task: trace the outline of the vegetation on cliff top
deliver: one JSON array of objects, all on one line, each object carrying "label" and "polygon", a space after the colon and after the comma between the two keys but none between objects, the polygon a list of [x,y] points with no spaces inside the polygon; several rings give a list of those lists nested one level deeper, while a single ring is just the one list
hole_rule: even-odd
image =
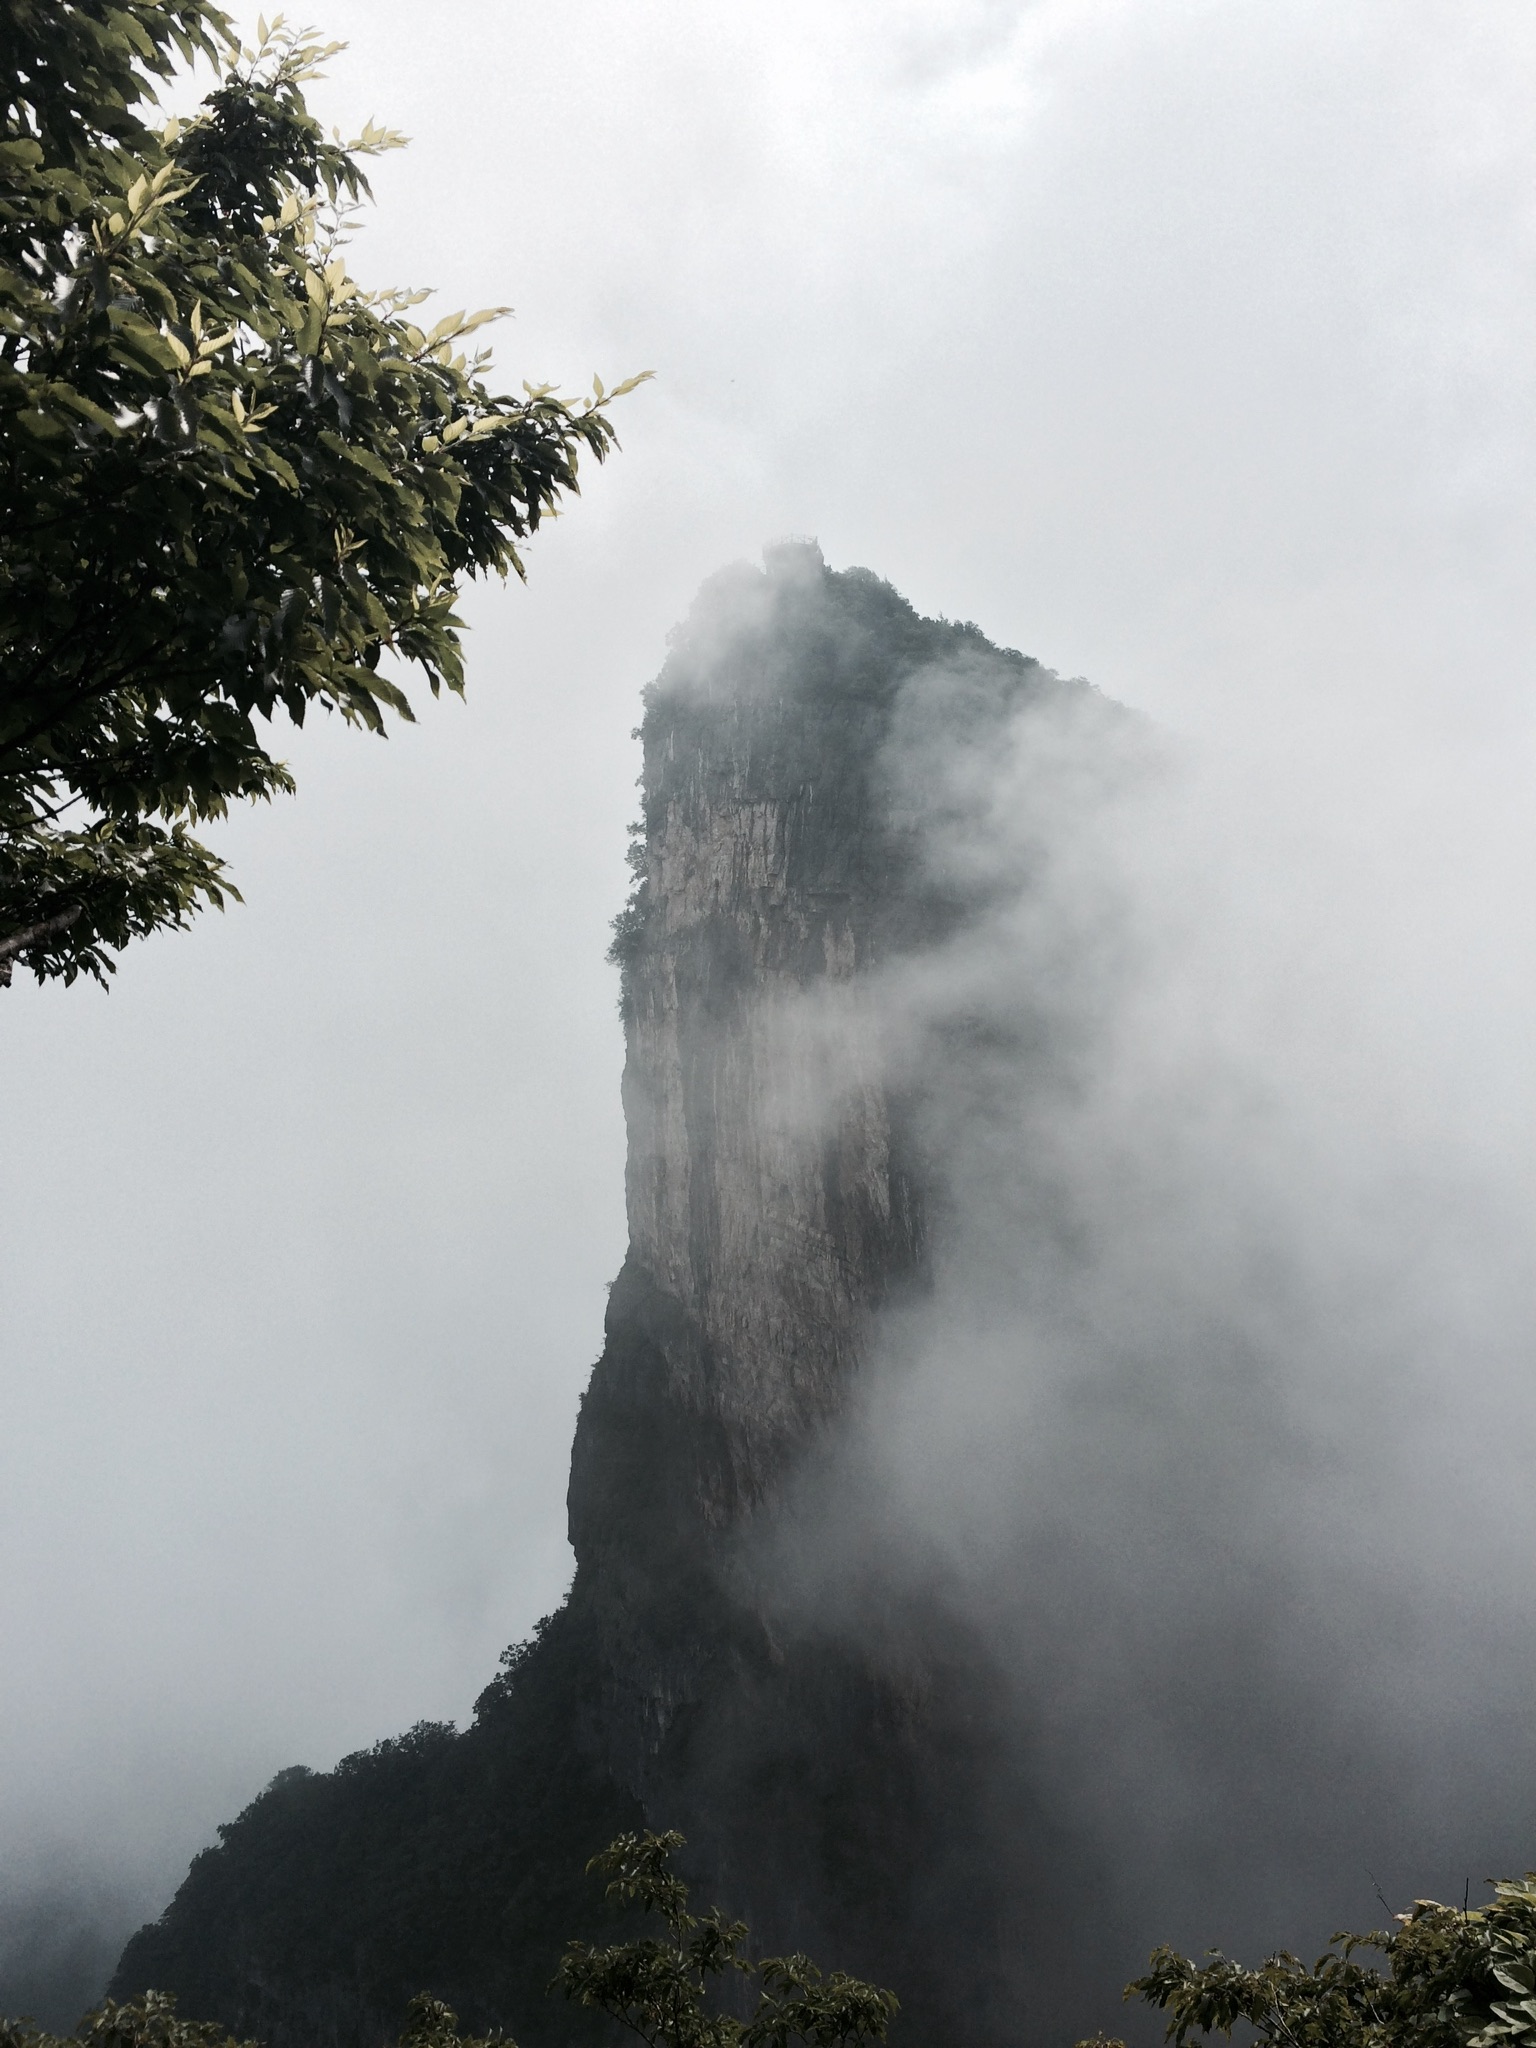
[{"label": "vegetation on cliff top", "polygon": [[[208,0],[10,0],[0,32],[0,455],[8,513],[0,553],[0,985],[19,961],[40,977],[107,976],[113,950],[238,892],[192,829],[242,800],[290,790],[292,778],[254,722],[319,706],[373,732],[412,708],[384,660],[419,668],[433,693],[464,686],[456,596],[465,575],[523,573],[520,544],[577,484],[579,456],[602,460],[616,443],[606,407],[636,380],[572,404],[542,385],[498,395],[483,381],[489,358],[460,346],[494,313],[453,314],[423,329],[411,317],[424,292],[360,290],[345,256],[353,208],[369,191],[361,161],[404,140],[370,123],[353,142],[326,137],[303,92],[339,46],[262,21],[252,48]],[[217,65],[217,84],[191,119],[150,121],[155,86],[200,57]]]},{"label": "vegetation on cliff top", "polygon": [[[1087,691],[1081,680],[1065,681],[1032,657],[992,643],[975,623],[923,616],[893,585],[866,568],[829,569],[815,543],[788,543],[765,549],[766,572],[738,562],[706,580],[687,619],[673,632],[668,660],[644,693],[644,718],[638,732],[646,747],[642,816],[630,826],[631,892],[613,923],[609,960],[621,970],[620,1013],[629,1013],[632,974],[645,949],[651,905],[649,846],[671,803],[687,795],[703,759],[719,752],[722,720],[729,728],[734,767],[753,790],[826,792],[835,779],[846,781],[866,826],[864,860],[890,888],[901,859],[879,819],[882,751],[890,736],[892,707],[906,684],[921,672],[945,671],[985,680],[977,696],[991,719],[1001,719],[1021,698]],[[785,700],[796,706],[792,721],[781,717]]]}]

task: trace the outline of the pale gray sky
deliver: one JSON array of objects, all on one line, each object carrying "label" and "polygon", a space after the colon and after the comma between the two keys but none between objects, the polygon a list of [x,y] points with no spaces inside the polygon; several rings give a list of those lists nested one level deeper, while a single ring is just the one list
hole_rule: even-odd
[{"label": "pale gray sky", "polygon": [[1529,797],[1536,451],[1536,15],[1524,0],[774,0],[567,0],[559,7],[508,0],[326,0],[318,24],[352,44],[314,100],[345,127],[372,113],[415,139],[385,163],[353,264],[363,279],[436,285],[443,307],[513,302],[495,347],[508,381],[658,373],[620,412],[625,452],[530,550],[531,587],[473,596],[469,705],[434,707],[385,746],[326,730],[285,741],[301,794],[228,831],[247,906],[126,954],[112,995],[20,985],[0,1002],[0,1843],[14,1876],[99,1869],[152,1909],[197,1847],[283,1763],[318,1765],[422,1716],[462,1718],[500,1648],[561,1596],[568,1436],[623,1238],[615,977],[601,962],[634,798],[636,696],[702,576],[782,531],[817,533],[832,565],[868,564],[909,595],[1251,760],[1339,759],[1304,787],[1322,815],[1365,767],[1418,790],[1432,848],[1443,777],[1459,821],[1512,816]]}]

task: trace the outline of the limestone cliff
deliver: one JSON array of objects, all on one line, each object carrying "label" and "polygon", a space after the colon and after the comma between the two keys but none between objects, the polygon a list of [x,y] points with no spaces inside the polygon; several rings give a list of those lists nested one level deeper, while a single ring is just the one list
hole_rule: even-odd
[{"label": "limestone cliff", "polygon": [[882,801],[880,745],[901,671],[890,642],[890,593],[872,579],[829,578],[813,548],[785,546],[769,554],[769,575],[728,573],[707,589],[647,702],[639,881],[615,947],[624,972],[630,1252],[613,1293],[608,1344],[584,1403],[573,1455],[570,1506],[581,1593],[602,1615],[608,1707],[602,1741],[623,1779],[642,1789],[678,1711],[696,1698],[699,1671],[718,1646],[698,1627],[702,1580],[742,1590],[736,1534],[774,1503],[780,1478],[835,1414],[859,1368],[873,1311],[922,1267],[922,1205],[894,1106],[877,1079],[796,1039],[796,1003],[819,984],[846,982],[870,966],[910,919],[906,851]]},{"label": "limestone cliff", "polygon": [[324,1775],[286,1773],[197,1862],[163,1919],[129,1944],[114,1990],[166,1985],[191,2009],[283,2047],[384,2041],[411,1991],[434,1988],[477,2025],[504,2023],[529,2046],[572,2030],[540,1997],[560,1938],[590,1923],[579,1867],[609,1833],[639,1821],[685,1829],[698,1874],[768,1939],[892,1981],[907,2003],[913,2038],[991,2040],[1008,2031],[1006,1950],[1019,1887],[998,1877],[1020,1838],[1045,1853],[1045,1826],[997,1740],[986,1660],[936,1606],[890,1601],[855,1641],[793,1605],[774,1580],[772,1534],[875,1356],[882,1312],[923,1279],[931,1196],[909,1109],[861,1038],[857,990],[873,970],[966,914],[924,879],[921,803],[889,773],[888,742],[898,702],[923,674],[960,667],[999,716],[1023,694],[1068,688],[968,627],[924,619],[869,572],[831,573],[812,544],[789,543],[707,585],[647,698],[636,895],[617,925],[627,1049],[629,1255],[611,1293],[605,1347],[582,1406],[572,1458],[569,1525],[578,1568],[568,1604],[483,1695],[470,1730],[423,1729]]}]

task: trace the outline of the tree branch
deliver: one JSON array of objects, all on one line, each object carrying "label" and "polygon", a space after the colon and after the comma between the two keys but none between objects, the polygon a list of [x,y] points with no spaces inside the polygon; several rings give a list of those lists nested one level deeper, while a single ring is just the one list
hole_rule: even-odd
[{"label": "tree branch", "polygon": [[4,939],[0,939],[0,988],[10,988],[15,957],[26,948],[67,929],[77,921],[82,913],[82,906],[77,904],[51,917],[24,928]]}]

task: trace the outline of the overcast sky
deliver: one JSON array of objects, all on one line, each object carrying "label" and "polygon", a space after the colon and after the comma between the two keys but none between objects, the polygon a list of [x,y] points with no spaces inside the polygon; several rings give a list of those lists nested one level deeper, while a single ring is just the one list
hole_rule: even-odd
[{"label": "overcast sky", "polygon": [[381,744],[324,729],[283,742],[301,793],[227,831],[246,906],[128,952],[111,995],[20,984],[0,1001],[0,1845],[14,1885],[85,1871],[121,1889],[126,1920],[158,1908],[194,1851],[283,1764],[319,1765],[422,1717],[463,1718],[503,1647],[560,1598],[568,1578],[563,1501],[570,1430],[623,1244],[616,979],[602,961],[634,800],[636,699],[702,576],[784,532],[816,534],[833,566],[870,565],[909,595],[1186,730],[1283,761],[1295,733],[1420,782],[1429,844],[1443,773],[1463,819],[1529,801],[1536,321],[1536,13],[1525,0],[666,0],[316,1],[320,27],[351,42],[314,104],[347,129],[373,114],[414,138],[383,164],[352,267],[366,281],[434,285],[443,307],[515,304],[495,343],[508,383],[657,373],[619,412],[624,452],[529,550],[530,585],[470,599],[469,694]]}]

